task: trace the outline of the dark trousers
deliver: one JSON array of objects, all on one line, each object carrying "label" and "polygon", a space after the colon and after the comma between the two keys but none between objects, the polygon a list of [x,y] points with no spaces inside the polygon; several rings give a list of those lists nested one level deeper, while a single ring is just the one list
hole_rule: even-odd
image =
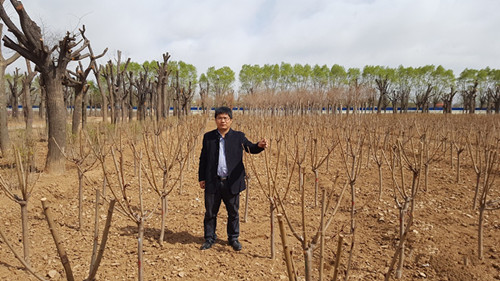
[{"label": "dark trousers", "polygon": [[225,181],[218,180],[217,183],[216,193],[209,193],[205,192],[205,208],[206,210],[204,218],[204,240],[212,243],[217,239],[216,233],[217,217],[222,200],[223,201],[227,211],[228,216],[227,227],[228,243],[237,240],[239,236],[239,193],[235,195],[230,192],[229,188],[225,185]]}]

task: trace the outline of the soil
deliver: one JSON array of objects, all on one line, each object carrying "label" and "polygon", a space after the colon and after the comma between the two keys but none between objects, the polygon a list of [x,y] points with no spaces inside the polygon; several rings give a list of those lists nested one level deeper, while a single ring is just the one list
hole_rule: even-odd
[{"label": "soil", "polygon": [[[275,239],[276,250],[274,259],[271,258],[271,244],[269,201],[254,176],[250,179],[249,187],[248,220],[244,221],[247,192],[241,193],[240,215],[242,251],[236,252],[226,242],[225,226],[226,212],[222,206],[219,215],[217,233],[219,239],[212,248],[204,251],[199,249],[203,241],[203,217],[204,213],[203,192],[197,183],[197,162],[190,159],[184,175],[182,191],[177,187],[169,194],[165,238],[161,245],[158,241],[160,230],[160,212],[158,196],[148,188],[145,179],[145,210],[153,213],[145,224],[144,249],[144,280],[288,280],[277,221]],[[414,221],[407,239],[402,280],[500,280],[500,210],[486,212],[484,231],[484,259],[478,260],[478,211],[471,209],[475,183],[475,174],[468,160],[463,161],[460,180],[456,182],[456,172],[446,158],[432,163],[427,190],[422,190],[416,202]],[[95,189],[101,189],[103,174],[98,166],[87,173],[83,201],[83,225],[79,230],[78,209],[78,179],[76,166],[69,162],[63,175],[40,174],[29,200],[29,216],[30,260],[33,270],[49,280],[65,280],[66,276],[45,218],[40,199],[46,198],[52,211],[57,228],[76,280],[83,280],[88,276],[93,244],[95,196]],[[356,241],[348,280],[383,280],[398,244],[399,213],[391,193],[392,187],[390,173],[386,165],[382,166],[384,186],[381,199],[378,199],[378,171],[375,163],[362,163],[361,173],[356,182]],[[137,244],[137,225],[128,217],[115,210],[103,259],[96,280],[134,280],[138,279]],[[350,233],[350,190],[348,189],[339,210],[326,234],[324,269],[324,280],[332,280],[339,234],[344,235],[339,271],[340,278],[344,278],[351,240]],[[0,192],[0,226],[14,248],[22,255],[20,207]],[[37,280],[24,269],[4,242],[0,239],[0,280]],[[316,232],[321,210],[320,206],[314,206],[314,176],[308,171],[305,180],[308,200],[306,206],[308,242]],[[321,188],[333,188],[336,199],[342,187],[341,180],[334,186],[331,177],[337,171],[344,172],[341,162],[332,160],[327,168],[321,168],[319,184]],[[298,280],[304,280],[304,258],[301,244],[292,234],[287,224],[286,228],[288,245],[291,249]],[[297,232],[301,233],[300,220],[301,216],[300,195],[293,186],[287,209],[287,214]],[[47,146],[46,139],[40,134],[36,152],[36,167],[43,170]],[[16,183],[15,170],[10,168],[11,159],[1,158],[1,173],[8,182]],[[101,201],[99,205],[99,239],[100,239],[109,203]],[[313,258],[313,280],[319,280],[319,248]],[[127,160],[126,175],[131,179],[133,174],[133,161]],[[263,173],[263,155],[254,157],[257,168]],[[493,187],[493,199],[499,195],[498,179]],[[331,159],[341,159],[338,149]],[[200,147],[198,142],[194,153],[199,154]],[[249,135],[249,139],[257,141],[256,137]],[[124,158],[131,159],[130,151]],[[247,172],[253,174],[247,163]],[[214,126],[209,123],[207,131]]]}]

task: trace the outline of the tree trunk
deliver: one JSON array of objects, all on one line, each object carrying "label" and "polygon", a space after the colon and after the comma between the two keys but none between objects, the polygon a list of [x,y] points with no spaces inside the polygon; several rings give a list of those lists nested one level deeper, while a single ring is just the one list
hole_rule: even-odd
[{"label": "tree trunk", "polygon": [[163,243],[164,239],[165,227],[166,223],[166,219],[168,204],[167,197],[168,196],[164,195],[160,197],[161,203],[161,225],[160,232],[159,243],[160,245]]},{"label": "tree trunk", "polygon": [[28,212],[27,208],[28,200],[19,202],[21,209],[22,232],[23,241],[23,245],[24,259],[27,264],[30,265],[30,241],[29,237],[28,220]]},{"label": "tree trunk", "polygon": [[42,73],[42,76],[46,90],[47,96],[48,133],[48,151],[45,168],[49,173],[62,174],[65,170],[65,159],[63,154],[60,149],[65,149],[66,145],[66,109],[65,107],[62,80],[57,74],[53,76],[48,73],[46,74]]},{"label": "tree trunk", "polygon": [[[35,154],[34,152],[35,148],[35,144],[33,138],[33,134],[32,130],[33,124],[33,112],[31,96],[31,82],[35,76],[35,72],[30,72],[30,74],[26,75],[22,83],[23,113],[25,121],[26,126],[25,135],[25,140],[26,146],[28,150],[27,161],[29,173],[36,170],[35,159]],[[28,68],[30,67],[28,63]]]},{"label": "tree trunk", "polygon": [[305,280],[308,281],[312,281],[312,269],[313,271],[312,265],[313,265],[312,261],[313,255],[312,248],[308,248],[303,250],[304,259],[305,265]]},{"label": "tree trunk", "polygon": [[[92,115],[92,108],[89,103],[89,98],[85,92],[83,96],[83,98],[81,106],[82,111],[81,112],[81,128],[82,130],[85,129],[87,122],[87,116],[89,113],[91,117]],[[90,112],[87,112],[87,104],[89,104],[88,111]]]},{"label": "tree trunk", "polygon": [[144,280],[143,275],[143,268],[144,262],[143,255],[144,225],[144,219],[140,217],[140,221],[136,224],[138,224],[138,279],[139,281],[143,281]]},{"label": "tree trunk", "polygon": [[479,209],[479,213],[478,232],[478,257],[481,261],[483,259],[484,255],[483,237],[484,221],[484,212],[485,208],[483,202],[481,202],[481,205]]},{"label": "tree trunk", "polygon": [[401,209],[400,210],[400,230],[399,228],[400,243],[399,248],[400,246],[401,250],[399,253],[398,266],[396,270],[396,279],[401,279],[402,277],[403,266],[405,257],[405,241],[403,238],[405,235],[405,223],[406,204],[405,207]]},{"label": "tree trunk", "polygon": [[47,119],[46,118],[46,91],[44,87],[44,86],[41,85],[40,90],[41,94],[40,96],[39,113],[39,118],[43,120]]},{"label": "tree trunk", "polygon": [[78,133],[80,126],[80,122],[82,115],[83,93],[80,89],[75,89],[74,110],[73,109],[72,122],[72,134],[74,135],[78,134]]},{"label": "tree trunk", "polygon": [[30,86],[30,82],[26,81],[26,85],[23,85],[23,111],[25,119],[26,127],[26,139],[31,139],[32,135],[33,113],[31,97]]},{"label": "tree trunk", "polygon": [[274,260],[275,258],[275,252],[276,254],[275,245],[275,229],[274,225],[275,219],[275,207],[272,198],[270,198],[270,241],[271,259]]},{"label": "tree trunk", "polygon": [[5,80],[5,72],[6,66],[1,59],[0,62],[0,77],[0,149],[4,158],[10,146],[10,140],[8,131],[7,116],[7,103],[5,87],[6,87]]}]

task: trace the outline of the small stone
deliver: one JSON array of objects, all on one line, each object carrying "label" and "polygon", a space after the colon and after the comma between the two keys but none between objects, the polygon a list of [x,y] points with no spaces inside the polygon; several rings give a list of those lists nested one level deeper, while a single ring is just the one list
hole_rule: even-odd
[{"label": "small stone", "polygon": [[58,276],[60,274],[55,270],[50,270],[47,274],[48,277],[52,279]]},{"label": "small stone", "polygon": [[179,272],[177,275],[182,278],[186,275],[185,274],[184,272]]},{"label": "small stone", "polygon": [[427,276],[424,272],[420,272],[418,273],[419,277],[426,278]]}]

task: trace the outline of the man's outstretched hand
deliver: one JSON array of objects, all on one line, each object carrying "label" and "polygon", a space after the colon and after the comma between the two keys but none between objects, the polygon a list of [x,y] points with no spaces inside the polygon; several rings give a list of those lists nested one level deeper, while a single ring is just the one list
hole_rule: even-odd
[{"label": "man's outstretched hand", "polygon": [[268,143],[266,139],[265,138],[261,140],[258,142],[258,147],[263,148],[264,148],[264,149],[268,147]]}]

